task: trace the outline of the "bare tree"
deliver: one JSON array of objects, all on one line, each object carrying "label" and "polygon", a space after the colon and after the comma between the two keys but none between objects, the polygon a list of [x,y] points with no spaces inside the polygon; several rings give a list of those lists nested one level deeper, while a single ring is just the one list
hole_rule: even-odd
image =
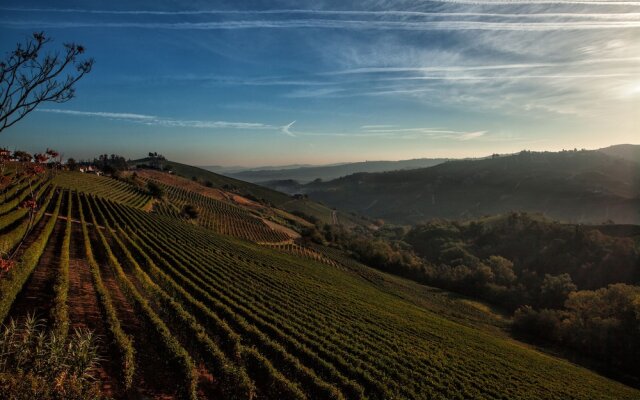
[{"label": "bare tree", "polygon": [[[33,34],[24,44],[18,43],[15,50],[8,54],[6,59],[0,62],[0,132],[18,122],[43,102],[50,102],[63,103],[74,97],[75,93],[74,84],[86,74],[90,72],[94,63],[94,59],[78,60],[85,50],[83,46],[73,43],[65,43],[63,52],[43,53],[43,48],[52,41],[41,32]],[[65,76],[64,70],[71,70]]]}]

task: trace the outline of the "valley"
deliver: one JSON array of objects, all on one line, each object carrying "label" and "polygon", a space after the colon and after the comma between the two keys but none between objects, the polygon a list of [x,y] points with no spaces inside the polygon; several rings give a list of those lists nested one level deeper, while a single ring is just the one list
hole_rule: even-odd
[{"label": "valley", "polygon": [[[161,206],[139,187],[129,181],[65,171],[52,178],[38,177],[43,203],[36,216],[30,242],[23,244],[20,264],[0,277],[1,318],[23,318],[25,312],[35,312],[55,331],[68,332],[77,327],[89,327],[103,338],[100,384],[106,395],[120,397],[128,392],[151,397],[206,398],[444,398],[461,397],[635,398],[639,392],[562,360],[541,353],[507,337],[501,317],[458,297],[372,270],[335,250],[298,245],[298,252],[269,245],[295,239],[260,222],[259,216],[295,225],[296,218],[287,219],[286,211],[238,200],[225,190],[204,188],[194,192],[178,177],[140,171],[137,179],[161,182],[167,204]],[[1,230],[4,245],[26,223],[19,207],[10,207],[21,192],[17,187],[5,201],[3,218],[17,221]],[[190,202],[201,212],[196,221],[190,221],[166,208]]]}]

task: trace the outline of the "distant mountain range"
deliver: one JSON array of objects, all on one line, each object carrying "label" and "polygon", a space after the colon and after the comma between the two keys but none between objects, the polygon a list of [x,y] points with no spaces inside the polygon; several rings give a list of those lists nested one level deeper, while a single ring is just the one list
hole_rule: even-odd
[{"label": "distant mountain range", "polygon": [[305,168],[310,167],[314,167],[314,165],[308,164],[291,164],[293,165],[273,166],[252,167],[240,166],[223,166],[217,165],[203,166],[199,166],[199,168],[220,174],[231,175],[246,171],[253,171],[276,170],[287,170]]},{"label": "distant mountain range", "polygon": [[609,220],[619,223],[640,224],[640,163],[635,163],[640,146],[620,145],[596,151],[531,152],[525,151],[518,154],[485,159],[448,161],[432,167],[379,173],[358,173],[328,182],[313,182],[302,186],[290,181],[271,182],[269,186],[284,190],[288,186],[294,191],[308,194],[313,199],[345,211],[351,211],[397,223],[411,224],[437,218],[468,218],[511,211],[539,212],[556,219],[584,223],[599,223]]},{"label": "distant mountain range", "polygon": [[272,181],[287,180],[291,179],[303,183],[307,183],[317,179],[326,180],[331,180],[355,173],[364,172],[379,172],[395,170],[401,170],[421,168],[433,166],[447,161],[447,159],[435,159],[424,158],[398,161],[370,161],[319,166],[293,166],[244,170],[243,171],[215,170],[210,167],[204,167],[204,168],[242,180],[257,183]]}]

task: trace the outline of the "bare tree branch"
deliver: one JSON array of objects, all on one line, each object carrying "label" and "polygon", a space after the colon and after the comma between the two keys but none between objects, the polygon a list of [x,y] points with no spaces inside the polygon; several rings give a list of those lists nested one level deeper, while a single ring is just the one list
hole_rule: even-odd
[{"label": "bare tree branch", "polygon": [[[21,120],[43,102],[50,102],[63,103],[73,98],[75,94],[74,85],[85,75],[90,73],[94,63],[94,59],[78,60],[85,50],[83,46],[73,43],[64,44],[64,52],[42,54],[42,50],[52,39],[45,37],[43,31],[32,35],[24,44],[18,43],[15,50],[8,54],[5,60],[0,62],[0,132]],[[61,74],[65,71],[70,71],[65,77]]]}]

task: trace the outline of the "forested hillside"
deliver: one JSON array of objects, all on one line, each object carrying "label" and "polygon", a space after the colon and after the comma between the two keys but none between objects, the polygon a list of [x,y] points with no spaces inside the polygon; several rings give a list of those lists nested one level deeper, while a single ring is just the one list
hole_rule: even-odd
[{"label": "forested hillside", "polygon": [[414,224],[436,218],[470,218],[513,211],[539,212],[553,218],[569,222],[596,223],[611,221],[618,223],[640,223],[640,164],[594,151],[566,151],[557,153],[522,152],[511,156],[497,156],[490,159],[447,162],[430,168],[370,174],[356,174],[329,182],[308,184],[305,189],[311,198],[340,209],[358,212],[374,218],[381,218],[395,223]]}]

